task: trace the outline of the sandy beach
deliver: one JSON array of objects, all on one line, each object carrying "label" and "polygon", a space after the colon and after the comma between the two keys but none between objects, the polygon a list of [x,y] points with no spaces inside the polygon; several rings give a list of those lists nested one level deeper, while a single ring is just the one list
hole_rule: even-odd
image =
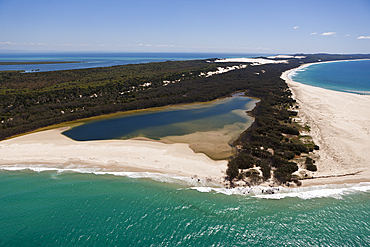
[{"label": "sandy beach", "polygon": [[[318,171],[314,173],[314,177],[328,177],[304,180],[302,185],[307,186],[323,184],[332,184],[370,182],[370,95],[364,95],[334,91],[302,84],[291,80],[288,76],[293,70],[290,70],[283,73],[281,78],[285,80],[293,93],[293,98],[297,100],[299,107],[298,121],[308,124],[311,128],[310,132],[306,133],[312,137],[314,141],[321,149],[314,152],[318,157],[316,163]],[[357,173],[356,175],[341,176],[347,174],[352,174]],[[308,66],[310,66],[306,64],[296,69]]]},{"label": "sandy beach", "polygon": [[80,142],[72,140],[61,134],[64,129],[54,129],[26,135],[0,142],[0,166],[5,166],[21,164],[26,165],[42,165],[46,167],[69,168],[101,168],[102,170],[114,172],[146,172],[161,173],[186,177],[191,177],[203,180],[212,180],[218,183],[222,181],[227,167],[227,160],[215,161],[203,154],[193,152],[187,144],[175,143],[177,144],[167,144],[159,142],[140,140],[115,140],[93,141]]}]

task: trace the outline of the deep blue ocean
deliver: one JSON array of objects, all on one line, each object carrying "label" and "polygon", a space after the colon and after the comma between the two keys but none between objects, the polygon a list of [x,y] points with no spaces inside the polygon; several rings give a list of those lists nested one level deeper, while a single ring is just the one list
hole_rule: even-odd
[{"label": "deep blue ocean", "polygon": [[[304,188],[281,188],[277,193],[270,195],[261,193],[261,187],[228,189],[182,177],[173,177],[163,174],[124,172],[111,174],[82,167],[78,169],[52,169],[40,161],[40,165],[1,166],[0,171],[0,246],[370,246],[370,183],[316,186]],[[346,84],[353,84],[352,76],[348,75]],[[30,56],[28,61],[35,61]],[[366,89],[358,91],[370,91]]]}]

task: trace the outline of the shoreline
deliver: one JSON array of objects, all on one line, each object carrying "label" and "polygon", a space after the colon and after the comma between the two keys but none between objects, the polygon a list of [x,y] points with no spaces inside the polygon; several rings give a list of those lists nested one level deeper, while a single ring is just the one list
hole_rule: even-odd
[{"label": "shoreline", "polygon": [[0,142],[0,166],[7,167],[17,167],[17,164],[39,166],[56,169],[67,169],[72,168],[77,169],[81,168],[100,169],[100,172],[143,172],[158,173],[200,179],[200,180],[222,184],[227,166],[227,160],[215,161],[204,154],[199,153],[195,153],[190,149],[189,145],[180,143],[168,144],[158,142],[139,140],[114,140],[92,141],[81,142],[72,140],[61,134],[66,129],[64,128],[43,131],[6,140]]},{"label": "shoreline", "polygon": [[299,106],[297,122],[306,123],[311,127],[310,132],[304,133],[311,136],[320,149],[315,152],[318,171],[313,173],[313,179],[308,179],[302,180],[302,186],[312,186],[316,185],[370,182],[370,128],[369,124],[370,116],[370,95],[365,95],[331,90],[312,86],[296,82],[290,79],[289,74],[295,71],[317,63],[303,64],[300,67],[283,72],[281,78],[286,81],[292,93],[292,97],[296,100]]},{"label": "shoreline", "polygon": [[[219,131],[197,132],[183,136],[169,136],[158,141],[140,137],[124,140],[75,141],[62,134],[69,127],[64,124],[43,128],[30,133],[26,133],[0,142],[0,167],[8,167],[7,169],[26,169],[30,166],[30,169],[59,170],[97,169],[101,172],[148,172],[153,174],[174,175],[198,180],[224,186],[228,160],[224,157],[229,157],[234,148],[229,145],[230,140],[237,137],[236,132],[242,132],[245,128],[241,130],[239,124],[227,125]],[[195,108],[207,103],[178,104],[177,108],[191,107]],[[175,106],[165,106],[152,109],[136,110],[131,112],[153,111]],[[249,110],[253,108],[258,100],[252,99],[248,103]],[[75,125],[87,121],[87,119],[71,122]],[[207,152],[214,152],[219,149],[220,154],[211,155]],[[110,116],[128,114],[127,112],[108,115]],[[106,116],[93,117],[94,119],[105,118]],[[222,99],[217,99],[210,102],[215,103]],[[17,168],[17,163],[22,165]]]}]

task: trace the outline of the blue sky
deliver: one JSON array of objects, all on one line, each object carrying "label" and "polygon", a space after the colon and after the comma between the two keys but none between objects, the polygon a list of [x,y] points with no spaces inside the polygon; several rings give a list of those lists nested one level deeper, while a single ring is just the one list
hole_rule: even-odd
[{"label": "blue sky", "polygon": [[370,0],[262,0],[229,0],[225,1],[217,0],[100,0],[0,0],[0,51],[20,50],[33,51],[103,51],[126,52],[209,52],[262,53],[370,53]]}]

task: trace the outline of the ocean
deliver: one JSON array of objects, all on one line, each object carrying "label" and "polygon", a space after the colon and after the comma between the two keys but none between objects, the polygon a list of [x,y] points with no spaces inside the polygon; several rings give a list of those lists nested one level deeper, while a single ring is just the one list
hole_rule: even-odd
[{"label": "ocean", "polygon": [[0,171],[0,246],[7,246],[368,246],[370,242],[370,182],[357,185],[328,186],[294,189],[281,189],[280,194],[266,195],[256,191],[245,195],[242,191],[208,187],[203,184],[193,184],[180,179],[157,176],[145,179],[145,174],[126,174],[126,176],[102,175],[64,171],[52,171],[36,172],[28,170],[19,171]]},{"label": "ocean", "polygon": [[36,72],[51,71],[103,67],[130,64],[171,61],[176,61],[202,59],[215,58],[250,57],[267,56],[272,54],[254,54],[250,53],[246,54],[224,53],[101,53],[95,52],[67,53],[13,53],[8,53],[4,52],[0,54],[0,62],[53,62],[57,61],[62,62],[75,62],[73,63],[45,64],[32,64],[10,65],[0,65],[0,71],[9,70],[22,70],[26,72]]},{"label": "ocean", "polygon": [[370,94],[370,60],[354,60],[350,61],[342,61],[326,63],[314,64],[311,65],[298,70],[290,74],[291,79],[298,82],[310,85],[338,91],[362,94]]},{"label": "ocean", "polygon": [[[84,168],[49,168],[41,162],[35,166],[25,165],[0,167],[0,246],[370,246],[370,183],[316,186],[301,188],[281,188],[274,194],[263,194],[260,187],[226,189],[205,181],[199,182],[190,178],[169,176],[163,174],[131,172],[110,173],[99,170]],[[346,84],[354,83],[351,78]],[[356,89],[352,91],[364,91]]]}]

